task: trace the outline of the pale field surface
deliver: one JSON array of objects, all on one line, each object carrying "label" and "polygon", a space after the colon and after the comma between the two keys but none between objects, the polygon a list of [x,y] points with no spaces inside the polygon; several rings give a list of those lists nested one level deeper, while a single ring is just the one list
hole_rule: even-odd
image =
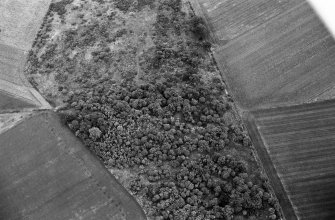
[{"label": "pale field surface", "polygon": [[15,103],[17,99],[29,103],[33,103],[39,106],[51,107],[43,101],[39,94],[32,90],[34,90],[23,74],[23,70],[26,59],[27,51],[30,49],[36,35],[51,1],[52,0],[1,0],[0,3],[0,60],[0,92],[4,92],[12,96],[13,98],[12,102]]},{"label": "pale field surface", "polygon": [[0,0],[0,27],[1,31],[0,36],[0,44],[11,46],[24,50],[29,50],[37,32],[42,22],[44,16],[47,10],[51,0]]}]

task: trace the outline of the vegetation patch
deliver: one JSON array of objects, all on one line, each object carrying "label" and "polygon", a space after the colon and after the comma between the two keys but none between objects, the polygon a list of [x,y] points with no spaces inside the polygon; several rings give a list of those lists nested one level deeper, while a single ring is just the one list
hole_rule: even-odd
[{"label": "vegetation patch", "polygon": [[[59,21],[58,15],[52,12],[48,14],[46,21],[50,21],[51,29],[42,28],[43,32],[39,36],[47,36],[41,44],[39,37],[31,53],[26,72],[44,94],[58,105],[64,105],[62,113],[63,120],[84,143],[91,150],[96,154],[127,189],[136,197],[150,219],[275,219],[280,218],[278,203],[271,191],[267,179],[262,173],[254,157],[250,140],[236,116],[231,99],[224,94],[225,87],[209,53],[210,45],[207,39],[206,28],[203,21],[191,14],[188,5],[179,0],[161,0],[157,1],[120,1],[108,2],[86,1],[86,4],[73,4],[64,15],[64,22]],[[150,7],[137,7],[140,2]]]}]

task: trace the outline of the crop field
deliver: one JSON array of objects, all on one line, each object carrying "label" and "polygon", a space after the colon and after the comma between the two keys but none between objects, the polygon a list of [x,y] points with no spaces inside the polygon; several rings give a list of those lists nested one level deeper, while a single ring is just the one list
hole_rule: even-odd
[{"label": "crop field", "polygon": [[144,219],[144,215],[139,206],[93,155],[86,149],[74,135],[61,124],[59,119],[55,113],[41,113],[28,119],[0,135],[1,152],[0,157],[0,219],[118,219]]},{"label": "crop field", "polygon": [[26,51],[29,50],[39,28],[42,22],[43,17],[45,14],[51,1],[52,0],[1,0],[0,3],[0,30],[1,28],[0,37],[0,45],[4,44],[6,45],[15,47]]},{"label": "crop field", "polygon": [[302,103],[320,99],[329,98],[328,93],[334,89],[335,45],[334,40],[307,2],[302,0],[290,1],[273,0],[269,1],[212,1],[200,0],[193,4],[206,18],[217,39],[217,46],[215,50],[215,56],[230,90],[241,108],[247,109],[272,107],[276,106]]},{"label": "crop field", "polygon": [[[281,180],[281,184],[273,185],[286,215],[291,217],[286,219],[295,219],[292,213],[292,208],[282,202],[290,200],[297,215],[301,219],[335,219],[335,213],[334,209],[335,203],[335,191],[334,187],[335,177],[335,110],[335,101],[324,101],[310,104],[256,111],[249,116],[248,126],[254,143],[258,143],[258,153],[264,164],[272,183]],[[286,193],[289,198],[284,198]]]}]

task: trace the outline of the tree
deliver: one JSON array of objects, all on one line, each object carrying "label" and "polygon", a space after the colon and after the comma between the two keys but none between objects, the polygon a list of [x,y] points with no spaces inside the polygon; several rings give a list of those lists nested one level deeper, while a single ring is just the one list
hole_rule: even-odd
[{"label": "tree", "polygon": [[101,137],[101,133],[102,133],[99,128],[95,127],[93,127],[89,129],[90,138],[93,138],[91,139],[96,140]]}]

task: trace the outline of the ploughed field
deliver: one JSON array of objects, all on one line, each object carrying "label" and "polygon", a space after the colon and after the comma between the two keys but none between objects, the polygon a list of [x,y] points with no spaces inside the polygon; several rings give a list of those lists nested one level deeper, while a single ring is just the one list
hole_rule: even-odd
[{"label": "ploughed field", "polygon": [[71,132],[61,124],[55,113],[45,112],[33,116],[11,129],[0,135],[1,152],[0,157],[0,215],[1,219],[118,219],[146,219],[140,207],[127,192],[103,166],[96,157],[91,154]]},{"label": "ploughed field", "polygon": [[327,94],[332,93],[335,79],[334,68],[335,51],[334,40],[320,20],[306,1],[302,0],[287,1],[271,0],[248,1],[244,0],[219,1],[199,0],[193,4],[197,10],[204,13],[218,45],[215,50],[215,56],[218,64],[224,74],[227,84],[240,107],[245,109],[262,108],[292,104],[296,104],[330,98]]},{"label": "ploughed field", "polygon": [[[334,187],[335,177],[335,101],[326,101],[324,102],[265,110],[254,111],[249,118],[248,125],[254,143],[258,142],[257,147],[266,149],[259,149],[257,150],[263,162],[267,161],[269,164],[264,164],[268,172],[272,182],[277,181],[279,176],[283,188],[279,185],[273,185],[278,196],[282,202],[287,202],[284,194],[286,192],[293,205],[296,215],[302,219],[335,219],[335,213],[334,209],[335,203],[335,191]],[[290,207],[283,208],[286,216],[290,215]],[[273,165],[276,170],[271,170]],[[280,204],[284,207],[288,204]]]}]

